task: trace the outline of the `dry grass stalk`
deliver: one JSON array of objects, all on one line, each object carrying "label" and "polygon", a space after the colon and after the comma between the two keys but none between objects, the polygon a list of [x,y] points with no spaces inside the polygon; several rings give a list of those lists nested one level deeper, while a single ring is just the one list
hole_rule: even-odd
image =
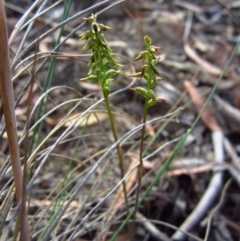
[{"label": "dry grass stalk", "polygon": [[[11,75],[9,54],[7,32],[5,9],[3,1],[0,1],[0,53],[1,57],[0,62],[0,92],[2,99],[2,104],[6,126],[6,129],[8,137],[9,151],[10,154],[13,173],[15,187],[17,200],[20,201],[23,197],[23,183],[21,167],[19,148],[18,143],[16,123],[15,115],[14,98],[13,88],[11,80]],[[26,241],[30,240],[29,230],[28,228],[27,217],[25,211],[19,217],[19,222],[21,222],[21,239]]]}]

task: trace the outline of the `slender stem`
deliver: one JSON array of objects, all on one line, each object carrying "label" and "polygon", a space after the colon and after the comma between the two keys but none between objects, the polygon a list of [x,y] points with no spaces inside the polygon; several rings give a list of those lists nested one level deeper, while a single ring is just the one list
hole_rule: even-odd
[{"label": "slender stem", "polygon": [[[119,140],[118,139],[115,126],[113,117],[109,101],[108,96],[108,94],[103,90],[104,99],[110,122],[111,128],[114,138],[115,142]],[[124,176],[123,160],[122,155],[122,151],[120,146],[118,143],[117,147],[117,151],[119,159],[119,163],[121,174],[121,178],[125,177]],[[129,209],[127,195],[126,183],[127,182],[123,181],[123,188],[125,201],[126,205],[127,213],[129,213]]]},{"label": "slender stem", "polygon": [[[143,125],[141,134],[140,147],[139,161],[138,174],[138,183],[137,190],[136,194],[135,207],[133,215],[133,227],[135,227],[136,221],[136,214],[138,207],[138,203],[139,195],[141,188],[141,183],[143,172],[143,153],[144,149],[143,145],[144,143],[145,125],[144,125]],[[146,98],[145,102],[143,114],[143,122],[144,124],[146,123],[148,108],[148,101]]]},{"label": "slender stem", "polygon": [[[26,200],[22,200],[24,192],[23,187],[23,181],[18,141],[17,132],[15,112],[14,97],[10,64],[9,49],[7,29],[7,22],[5,10],[4,1],[0,1],[0,57],[1,55],[0,64],[0,93],[2,100],[2,105],[6,126],[6,130],[8,138],[9,156],[10,154],[13,175],[14,185],[16,193],[16,198],[18,202],[24,201]],[[22,238],[27,241],[30,241],[30,233],[28,223],[28,217],[25,209],[22,213],[21,211],[16,221],[16,227],[15,231],[17,235],[18,228],[19,226]],[[19,221],[22,220],[22,222]]]}]

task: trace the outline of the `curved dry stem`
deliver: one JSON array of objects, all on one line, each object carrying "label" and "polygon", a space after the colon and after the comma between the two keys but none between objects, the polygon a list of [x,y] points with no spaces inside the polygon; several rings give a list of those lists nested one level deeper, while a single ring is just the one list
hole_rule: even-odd
[{"label": "curved dry stem", "polygon": [[[16,122],[15,115],[14,96],[13,92],[13,88],[11,80],[11,76],[10,63],[7,33],[7,27],[6,22],[5,9],[2,1],[0,1],[0,54],[1,58],[0,65],[0,91],[2,99],[2,103],[8,138],[9,147],[9,151],[11,159],[11,163],[13,168],[14,184],[15,187],[17,200],[20,202],[23,197],[26,193],[23,189],[23,181],[20,158],[20,155],[18,143]],[[30,240],[30,235],[27,220],[27,215],[24,207],[18,218],[16,227],[20,227],[21,233],[21,240]],[[18,230],[15,230],[15,234],[17,234]],[[23,207],[26,205],[23,203]]]}]

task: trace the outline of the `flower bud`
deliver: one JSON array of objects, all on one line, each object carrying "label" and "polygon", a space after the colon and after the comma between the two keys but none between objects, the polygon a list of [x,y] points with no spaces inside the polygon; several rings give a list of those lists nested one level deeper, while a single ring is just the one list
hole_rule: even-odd
[{"label": "flower bud", "polygon": [[133,60],[136,61],[140,59],[143,59],[144,62],[147,58],[147,51],[143,51]]},{"label": "flower bud", "polygon": [[89,75],[90,75],[95,71],[97,67],[97,63],[92,63],[92,65],[90,61],[88,65],[90,66],[90,68],[88,74]]},{"label": "flower bud", "polygon": [[130,77],[141,78],[142,74],[141,72],[138,72],[136,73],[128,76]]},{"label": "flower bud", "polygon": [[142,67],[141,74],[141,79],[144,75],[148,74],[149,70],[149,66],[146,64]]},{"label": "flower bud", "polygon": [[160,50],[161,50],[161,47],[156,47],[158,46],[151,45],[150,47],[150,51],[153,53],[155,53]]},{"label": "flower bud", "polygon": [[83,18],[86,23],[94,23],[92,22],[96,21],[97,17],[97,15],[92,14],[91,17],[85,18]]},{"label": "flower bud", "polygon": [[165,100],[158,97],[153,97],[155,98],[150,99],[147,104],[148,108],[158,103],[162,102],[166,101]]},{"label": "flower bud", "polygon": [[91,31],[89,30],[85,32],[80,35],[79,36],[80,40],[86,40],[91,37]]},{"label": "flower bud", "polygon": [[107,79],[108,79],[112,76],[120,73],[119,69],[118,71],[117,71],[113,69],[109,69],[111,70],[108,70],[105,74],[104,78]]},{"label": "flower bud", "polygon": [[146,45],[149,46],[151,45],[151,39],[147,36],[145,36],[144,39]]},{"label": "flower bud", "polygon": [[152,89],[148,89],[150,90],[147,90],[148,94],[148,97],[151,98],[155,98],[155,94],[153,90]]},{"label": "flower bud", "polygon": [[133,91],[140,93],[144,98],[149,99],[148,92],[145,88],[141,87],[136,87],[131,89],[135,90]]},{"label": "flower bud", "polygon": [[91,41],[87,42],[87,43],[83,48],[84,51],[91,49],[93,47],[94,43],[93,41]]}]

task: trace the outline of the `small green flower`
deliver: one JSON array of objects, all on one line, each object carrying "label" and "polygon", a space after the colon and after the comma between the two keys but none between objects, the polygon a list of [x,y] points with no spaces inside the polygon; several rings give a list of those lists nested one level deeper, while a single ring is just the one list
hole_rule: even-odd
[{"label": "small green flower", "polygon": [[104,78],[108,79],[114,75],[118,74],[121,72],[118,70],[111,69],[109,70],[105,73],[105,74]]},{"label": "small green flower", "polygon": [[148,100],[149,99],[151,99],[149,97],[148,90],[144,89],[146,88],[140,87],[136,87],[134,88],[130,88],[130,90],[132,90],[136,92],[141,94],[144,98]]},{"label": "small green flower", "polygon": [[100,28],[102,31],[106,31],[111,30],[111,27],[101,24],[98,24]]},{"label": "small green flower", "polygon": [[94,47],[94,42],[95,41],[91,40],[86,44],[85,45],[83,48],[84,51],[86,51],[90,49],[92,49],[93,45]]},{"label": "small green flower", "polygon": [[137,73],[130,75],[129,76],[129,77],[142,78],[142,72],[137,72]]},{"label": "small green flower", "polygon": [[150,46],[150,49],[151,53],[155,53],[160,50],[162,49],[160,47],[152,46],[154,45]]},{"label": "small green flower", "polygon": [[144,51],[140,53],[134,60],[135,61],[140,60],[138,59],[143,59],[143,61],[146,61],[148,56],[148,52],[146,51]]},{"label": "small green flower", "polygon": [[86,40],[90,38],[91,36],[91,31],[89,30],[83,33],[84,34],[79,35],[80,40]]},{"label": "small green flower", "polygon": [[150,99],[147,104],[148,109],[149,108],[157,103],[164,102],[165,100],[158,97],[156,97],[151,99]]},{"label": "small green flower", "polygon": [[88,76],[80,79],[81,81],[85,81],[89,80],[98,81],[98,77],[95,75],[88,75]]}]

